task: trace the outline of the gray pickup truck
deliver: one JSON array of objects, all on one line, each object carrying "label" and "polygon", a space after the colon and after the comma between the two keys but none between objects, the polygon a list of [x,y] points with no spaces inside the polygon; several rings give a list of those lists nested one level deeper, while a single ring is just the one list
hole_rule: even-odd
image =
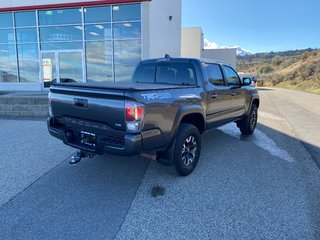
[{"label": "gray pickup truck", "polygon": [[154,157],[161,163],[167,165],[175,165],[177,172],[183,176],[190,174],[196,166],[201,152],[201,134],[205,131],[232,122],[236,123],[242,134],[252,134],[257,124],[259,97],[257,90],[251,87],[251,78],[240,79],[235,70],[226,63],[205,59],[171,58],[167,55],[165,58],[142,61],[136,68],[130,83],[91,83],[81,84],[65,83],[55,84],[50,88],[49,99],[49,111],[48,128],[51,135],[62,140],[66,144],[80,150],[74,158],[73,163],[80,161],[81,157],[106,153],[129,156],[141,154]]}]

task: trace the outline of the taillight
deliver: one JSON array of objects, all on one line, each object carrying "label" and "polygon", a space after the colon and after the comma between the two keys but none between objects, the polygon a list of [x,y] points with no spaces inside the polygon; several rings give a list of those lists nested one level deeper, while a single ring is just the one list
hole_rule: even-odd
[{"label": "taillight", "polygon": [[140,105],[137,103],[130,101],[126,101],[125,104],[125,115],[126,121],[127,131],[132,132],[138,132],[141,130],[142,126],[143,119],[144,115],[144,107]]},{"label": "taillight", "polygon": [[126,107],[125,105],[126,111],[126,121],[133,121],[142,120],[143,116],[143,107],[141,106],[136,106],[138,105],[132,102],[126,102]]}]

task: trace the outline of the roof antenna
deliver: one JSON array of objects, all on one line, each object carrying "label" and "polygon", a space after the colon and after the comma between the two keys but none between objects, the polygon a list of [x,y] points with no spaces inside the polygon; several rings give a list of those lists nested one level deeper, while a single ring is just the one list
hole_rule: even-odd
[{"label": "roof antenna", "polygon": [[165,54],[165,58],[170,58],[172,57],[168,54]]}]

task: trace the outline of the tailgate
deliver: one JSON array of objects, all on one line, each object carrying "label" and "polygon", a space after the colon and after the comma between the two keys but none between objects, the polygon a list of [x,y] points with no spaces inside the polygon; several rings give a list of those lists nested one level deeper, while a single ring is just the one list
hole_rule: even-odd
[{"label": "tailgate", "polygon": [[114,129],[125,130],[124,95],[124,90],[119,90],[95,89],[83,87],[54,86],[50,88],[51,94],[51,103],[53,116],[56,118],[69,117],[107,124],[110,127]]}]

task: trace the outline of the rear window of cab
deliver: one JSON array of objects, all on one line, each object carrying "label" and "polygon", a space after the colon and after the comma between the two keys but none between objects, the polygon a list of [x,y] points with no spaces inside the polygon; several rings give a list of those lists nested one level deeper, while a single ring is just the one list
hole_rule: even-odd
[{"label": "rear window of cab", "polygon": [[156,83],[160,84],[181,85],[196,85],[197,81],[195,71],[193,65],[189,63],[171,63],[173,62],[167,63],[154,63],[140,64],[137,68],[133,76],[133,82],[140,83]]}]

